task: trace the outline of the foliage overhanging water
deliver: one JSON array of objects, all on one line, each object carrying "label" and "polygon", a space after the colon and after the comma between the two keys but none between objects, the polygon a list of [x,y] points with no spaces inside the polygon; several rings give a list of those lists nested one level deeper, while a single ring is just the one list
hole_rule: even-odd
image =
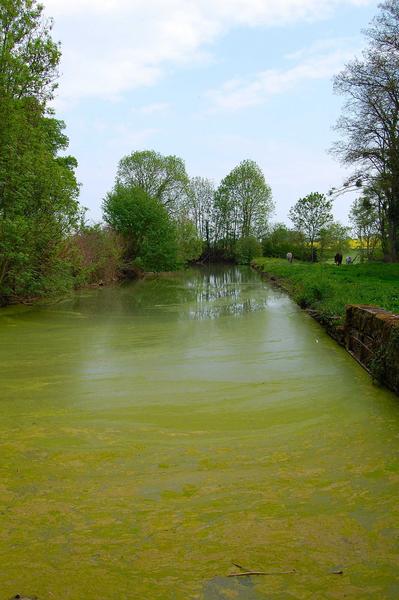
[{"label": "foliage overhanging water", "polygon": [[[399,406],[396,396],[372,386],[367,374],[308,317],[285,296],[260,280],[258,275],[245,268],[211,268],[143,281],[122,287],[82,292],[55,305],[7,308],[0,313],[1,456],[0,461],[0,589],[2,599],[18,593],[35,594],[40,600],[205,599],[226,598],[398,598],[398,556]],[[226,580],[234,562],[254,570],[275,572],[296,569],[296,574]]]}]

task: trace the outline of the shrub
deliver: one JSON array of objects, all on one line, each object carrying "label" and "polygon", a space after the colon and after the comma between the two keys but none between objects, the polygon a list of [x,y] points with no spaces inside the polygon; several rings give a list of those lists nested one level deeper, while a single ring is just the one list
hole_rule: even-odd
[{"label": "shrub", "polygon": [[103,283],[111,283],[118,279],[124,255],[126,251],[126,244],[122,236],[111,229],[96,225],[89,227],[85,227],[78,233],[69,239],[65,245],[64,254],[65,259],[69,262],[70,269],[74,280],[75,287],[79,287],[86,284]]},{"label": "shrub", "polygon": [[262,247],[260,243],[256,238],[251,236],[241,238],[236,244],[235,251],[235,258],[239,264],[248,264],[256,257],[261,256],[262,252]]}]

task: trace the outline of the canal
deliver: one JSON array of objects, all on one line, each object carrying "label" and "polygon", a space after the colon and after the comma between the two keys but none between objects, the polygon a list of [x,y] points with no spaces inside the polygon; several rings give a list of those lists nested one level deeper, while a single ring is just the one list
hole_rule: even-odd
[{"label": "canal", "polygon": [[[397,599],[399,595],[399,399],[392,394],[373,385],[366,373],[284,294],[274,289],[248,268],[212,268],[140,281],[119,287],[84,291],[58,302],[2,309],[0,317],[0,598],[5,600],[17,594],[35,595],[41,600],[215,600],[224,598],[253,599]],[[227,577],[243,570],[233,564],[268,575]]]}]

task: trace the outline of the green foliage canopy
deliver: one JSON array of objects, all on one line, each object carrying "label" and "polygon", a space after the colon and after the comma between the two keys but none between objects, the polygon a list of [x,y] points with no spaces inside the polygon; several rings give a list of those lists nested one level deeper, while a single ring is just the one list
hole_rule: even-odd
[{"label": "green foliage canopy", "polygon": [[58,74],[57,69],[60,58],[60,46],[52,40],[51,35],[52,21],[44,21],[42,16],[43,6],[34,0],[2,0],[0,4],[0,98],[5,99],[11,99],[34,98],[42,104],[52,98],[54,90],[57,85],[56,81]]},{"label": "green foliage canopy", "polygon": [[366,197],[361,197],[353,202],[349,216],[350,221],[352,225],[354,234],[359,242],[362,260],[365,254],[368,261],[372,258],[379,240],[380,229],[378,213],[373,203]]},{"label": "green foliage canopy", "polygon": [[147,271],[163,271],[174,270],[177,265],[177,255],[178,249],[176,228],[164,206],[156,199],[151,197],[140,187],[128,187],[117,184],[112,192],[108,193],[103,203],[104,218],[107,224],[125,237],[129,245],[128,258]]},{"label": "green foliage canopy", "polygon": [[232,170],[222,181],[215,194],[215,218],[216,238],[225,240],[229,243],[234,243],[238,238],[253,236],[260,238],[266,232],[268,218],[273,209],[271,190],[265,179],[261,170],[255,162],[250,160],[245,160]]},{"label": "green foliage canopy", "polygon": [[275,223],[262,240],[263,256],[269,256],[283,258],[285,259],[288,252],[293,253],[294,258],[302,260],[306,258],[306,249],[304,235],[299,231],[290,229],[283,223]]},{"label": "green foliage canopy", "polygon": [[202,241],[199,236],[194,223],[190,219],[182,217],[176,222],[176,226],[178,247],[178,260],[179,264],[183,265],[200,257],[202,253]]},{"label": "green foliage canopy", "polygon": [[310,245],[312,259],[314,256],[314,242],[319,238],[321,230],[330,224],[333,219],[331,211],[332,209],[332,200],[321,194],[316,192],[310,194],[303,198],[299,199],[295,205],[290,209],[289,214],[290,219],[298,230],[304,233]]},{"label": "green foliage canopy", "polygon": [[133,188],[139,187],[150,196],[166,206],[170,214],[178,212],[187,197],[189,184],[189,180],[185,168],[184,162],[181,158],[174,156],[164,156],[152,150],[134,152],[120,160],[118,167],[116,179],[117,185]]},{"label": "green foliage canopy", "polygon": [[254,258],[262,255],[262,245],[256,238],[251,236],[240,238],[237,243],[235,251],[236,255],[236,259],[239,264],[249,264]]},{"label": "green foliage canopy", "polygon": [[65,236],[74,228],[79,218],[79,206],[77,200],[79,188],[74,173],[77,163],[73,157],[59,156],[59,152],[66,149],[68,141],[63,132],[64,124],[52,117],[47,110],[46,103],[51,98],[56,85],[57,68],[60,55],[58,45],[51,40],[51,24],[42,19],[42,7],[34,0],[3,1],[0,6],[0,261],[0,304],[28,296],[36,296],[66,287],[67,268],[59,256]]},{"label": "green foliage canopy", "polygon": [[349,250],[350,234],[350,227],[342,225],[341,223],[334,221],[321,229],[319,234],[320,252],[321,256],[328,251],[331,253],[343,253]]}]

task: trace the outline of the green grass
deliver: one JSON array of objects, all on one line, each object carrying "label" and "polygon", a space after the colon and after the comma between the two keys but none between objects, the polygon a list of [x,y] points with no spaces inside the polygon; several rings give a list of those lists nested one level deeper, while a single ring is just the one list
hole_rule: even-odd
[{"label": "green grass", "polygon": [[322,263],[315,264],[296,262],[289,264],[286,260],[267,258],[256,258],[252,264],[262,271],[277,278],[299,305],[317,310],[323,318],[330,322],[342,321],[345,313],[345,307],[349,304],[367,304],[377,306],[399,314],[399,264],[372,263],[345,265],[338,267],[334,264]]}]

